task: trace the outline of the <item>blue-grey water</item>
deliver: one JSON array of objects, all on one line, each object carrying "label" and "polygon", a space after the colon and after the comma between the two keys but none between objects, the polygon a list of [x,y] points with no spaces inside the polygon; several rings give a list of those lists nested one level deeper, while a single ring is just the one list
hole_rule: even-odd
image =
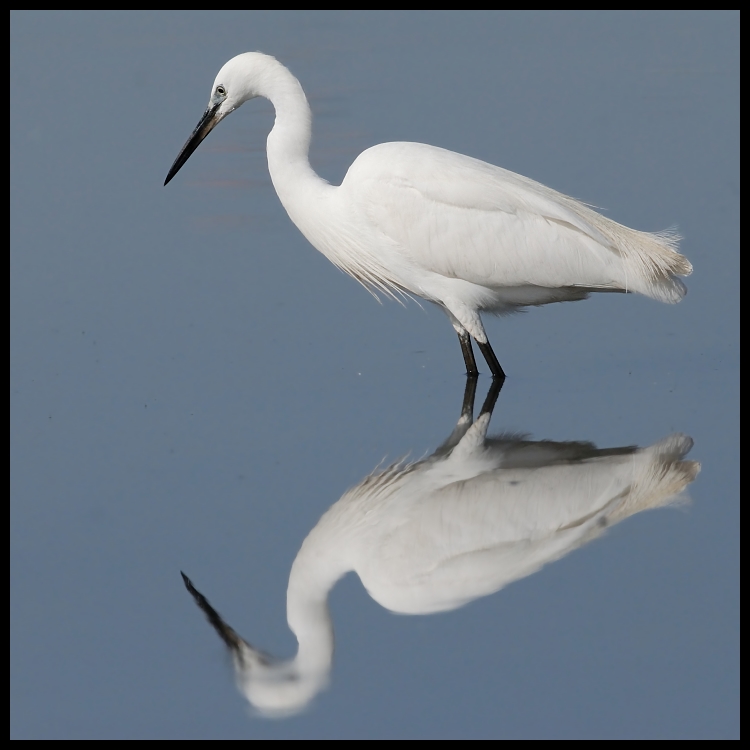
[{"label": "blue-grey water", "polygon": [[[739,13],[22,13],[11,14],[11,736],[17,738],[733,738],[739,734]],[[391,139],[427,142],[501,165],[603,208],[609,217],[643,230],[677,227],[694,270],[685,301],[672,307],[633,295],[608,295],[487,321],[489,335],[508,376],[494,412],[490,432],[525,434],[527,441],[587,441],[601,448],[651,445],[676,432],[691,436],[702,469],[681,506],[640,512],[537,572],[457,609],[431,615],[394,615],[371,598],[354,573],[340,581],[329,596],[336,643],[329,685],[299,715],[274,721],[255,715],[235,686],[231,660],[182,585],[183,569],[228,622],[253,645],[280,657],[292,657],[297,645],[286,623],[286,586],[300,544],[328,508],[384,461],[428,456],[451,434],[460,411],[466,378],[455,333],[439,309],[377,302],[306,243],[282,210],[268,176],[263,146],[274,117],[269,102],[252,101],[213,132],[167,189],[162,186],[167,170],[206,105],[214,75],[227,59],[249,49],[274,54],[299,77],[314,110],[312,165],[336,184],[360,150]],[[486,373],[479,380],[478,405],[490,385]]]}]

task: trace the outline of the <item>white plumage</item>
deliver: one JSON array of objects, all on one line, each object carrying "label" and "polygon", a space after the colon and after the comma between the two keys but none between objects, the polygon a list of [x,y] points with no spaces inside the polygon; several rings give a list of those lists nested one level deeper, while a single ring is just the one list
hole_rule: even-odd
[{"label": "white plumage", "polygon": [[504,313],[526,306],[584,299],[590,292],[636,292],[671,304],[680,300],[687,290],[678,277],[690,274],[693,267],[676,249],[679,238],[672,232],[652,233],[636,231],[605,218],[581,202],[524,177],[470,157],[420,143],[384,143],[368,149],[354,161],[340,186],[331,186],[312,170],[308,157],[311,134],[311,112],[298,80],[274,58],[260,53],[245,53],[230,60],[217,75],[206,112],[173,164],[165,182],[169,182],[209,132],[222,119],[246,101],[261,95],[271,100],[277,115],[267,142],[268,168],[278,195],[290,217],[310,242],[336,265],[376,293],[416,295],[443,307],[459,336],[468,374],[477,373],[470,337],[477,342],[495,377],[505,377],[488,341],[479,312]]},{"label": "white plumage", "polygon": [[696,462],[682,460],[693,444],[691,438],[676,433],[647,448],[630,447],[601,450],[587,442],[534,441],[511,435],[490,439],[486,436],[494,400],[490,398],[476,421],[472,423],[474,380],[470,379],[462,416],[450,437],[430,458],[375,470],[331,507],[306,537],[291,568],[287,593],[287,620],[300,645],[295,658],[280,662],[253,648],[230,628],[186,577],[184,582],[233,654],[239,687],[250,703],[265,715],[281,715],[301,710],[328,682],[334,646],[333,628],[327,602],[330,589],[347,571],[356,571],[370,596],[387,609],[404,614],[425,614],[455,609],[533,573],[598,536],[608,526],[638,512],[668,504],[695,478],[701,466]]}]

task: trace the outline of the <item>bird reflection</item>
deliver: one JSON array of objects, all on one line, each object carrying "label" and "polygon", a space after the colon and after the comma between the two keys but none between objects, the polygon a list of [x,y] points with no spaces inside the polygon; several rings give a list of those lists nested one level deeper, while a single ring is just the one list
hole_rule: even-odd
[{"label": "bird reflection", "polygon": [[328,682],[334,646],[333,628],[327,602],[330,589],[346,572],[356,571],[370,596],[388,610],[406,614],[427,614],[455,609],[533,573],[600,535],[603,529],[635,513],[668,504],[698,475],[699,463],[683,460],[693,443],[689,437],[676,433],[644,449],[633,446],[600,450],[588,442],[532,441],[516,433],[487,438],[487,429],[501,385],[495,380],[475,421],[473,417],[477,378],[468,378],[459,421],[448,439],[428,458],[378,468],[348,491],[326,512],[305,539],[291,568],[287,594],[287,618],[299,645],[296,657],[286,661],[276,660],[247,643],[223,619],[183,573],[184,583],[232,654],[239,687],[252,706],[266,716],[286,716],[301,711]]}]

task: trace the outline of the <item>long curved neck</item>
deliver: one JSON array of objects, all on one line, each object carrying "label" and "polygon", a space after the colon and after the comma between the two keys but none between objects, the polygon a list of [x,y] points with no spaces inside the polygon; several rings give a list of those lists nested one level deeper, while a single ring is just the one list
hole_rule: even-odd
[{"label": "long curved neck", "polygon": [[287,620],[298,641],[298,655],[287,661],[270,663],[257,651],[243,642],[245,660],[238,665],[240,687],[252,705],[268,715],[281,715],[295,713],[302,709],[327,685],[332,662],[334,643],[333,629],[327,601],[329,591],[335,583],[349,568],[344,564],[336,546],[325,543],[332,540],[328,534],[316,534],[315,528],[303,543],[292,567],[287,594]]},{"label": "long curved neck", "polygon": [[299,81],[279,62],[267,69],[260,84],[258,93],[271,101],[276,113],[275,124],[267,139],[267,156],[270,175],[279,198],[293,220],[298,223],[295,215],[304,201],[296,196],[319,193],[330,186],[315,173],[310,165],[308,156],[311,137],[311,110]]},{"label": "long curved neck", "polygon": [[319,534],[320,529],[316,528],[308,535],[294,561],[290,575],[287,593],[287,616],[289,627],[298,639],[299,649],[295,661],[300,672],[327,672],[330,668],[334,646],[333,627],[327,600],[332,587],[350,568],[336,544],[331,544],[327,534]]}]

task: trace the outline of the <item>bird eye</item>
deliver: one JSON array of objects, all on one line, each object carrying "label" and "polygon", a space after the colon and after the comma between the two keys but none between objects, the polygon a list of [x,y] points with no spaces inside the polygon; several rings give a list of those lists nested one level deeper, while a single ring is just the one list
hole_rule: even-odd
[{"label": "bird eye", "polygon": [[225,96],[226,94],[226,90],[224,86],[220,85],[216,87],[216,93],[221,96]]}]

